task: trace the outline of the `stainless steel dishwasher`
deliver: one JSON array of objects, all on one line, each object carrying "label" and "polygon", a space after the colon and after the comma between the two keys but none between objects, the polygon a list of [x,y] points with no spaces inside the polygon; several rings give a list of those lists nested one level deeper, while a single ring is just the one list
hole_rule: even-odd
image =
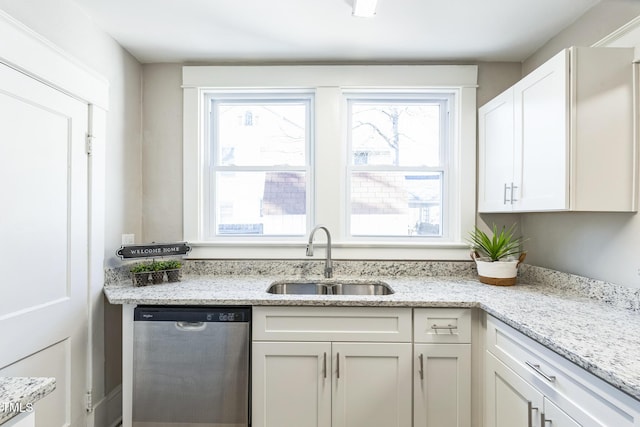
[{"label": "stainless steel dishwasher", "polygon": [[175,307],[141,306],[134,309],[133,398],[133,427],[249,427],[249,381],[251,308],[247,307]]}]

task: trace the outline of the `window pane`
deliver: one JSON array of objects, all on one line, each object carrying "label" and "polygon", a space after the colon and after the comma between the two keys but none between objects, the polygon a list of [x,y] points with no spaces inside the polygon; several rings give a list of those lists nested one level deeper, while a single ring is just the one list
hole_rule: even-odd
[{"label": "window pane", "polygon": [[351,156],[353,165],[364,165],[426,166],[435,167],[440,166],[440,103],[399,103],[395,104],[352,101],[351,108]]},{"label": "window pane", "polygon": [[297,166],[305,165],[306,158],[305,153],[307,129],[307,104],[304,100],[297,103],[271,103],[267,102],[236,102],[215,102],[217,115],[215,119],[217,130],[218,151],[216,163],[220,165],[255,166],[288,165]]},{"label": "window pane", "polygon": [[302,172],[269,171],[267,172],[216,172],[216,205],[215,209],[217,219],[216,234],[221,235],[304,235],[306,228],[306,174]]},{"label": "window pane", "polygon": [[442,173],[373,172],[353,172],[351,176],[351,213],[350,220],[351,234],[355,236],[442,236]]}]

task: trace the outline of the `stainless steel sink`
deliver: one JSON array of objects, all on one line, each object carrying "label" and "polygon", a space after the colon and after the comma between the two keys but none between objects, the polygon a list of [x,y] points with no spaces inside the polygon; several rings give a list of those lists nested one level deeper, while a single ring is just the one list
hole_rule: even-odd
[{"label": "stainless steel sink", "polygon": [[297,295],[389,295],[394,293],[393,289],[386,283],[379,281],[344,281],[334,280],[330,281],[322,280],[317,281],[284,281],[274,282],[267,290],[268,293],[274,294]]}]

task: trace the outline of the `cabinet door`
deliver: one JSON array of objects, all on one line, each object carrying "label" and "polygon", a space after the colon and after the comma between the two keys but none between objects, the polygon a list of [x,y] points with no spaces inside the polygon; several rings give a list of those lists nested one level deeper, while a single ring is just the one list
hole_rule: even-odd
[{"label": "cabinet door", "polygon": [[540,414],[543,407],[543,397],[541,393],[515,373],[490,353],[486,351],[486,427],[540,427]]},{"label": "cabinet door", "polygon": [[570,417],[563,411],[545,397],[544,400],[544,412],[541,419],[541,427],[581,427],[579,423],[574,420]]},{"label": "cabinet door", "polygon": [[411,363],[412,351],[410,343],[333,343],[333,420],[332,427],[411,427],[411,377]]},{"label": "cabinet door", "polygon": [[569,180],[568,154],[570,146],[569,141],[569,101],[568,90],[569,68],[568,52],[564,50],[514,85],[515,136],[514,195],[514,211],[527,211],[564,210],[569,208],[568,184]]},{"label": "cabinet door", "polygon": [[478,174],[479,178],[478,189],[478,212],[500,212],[511,211],[512,207],[511,200],[511,185],[513,180],[514,142],[513,89],[510,88],[479,109],[479,153]]},{"label": "cabinet door", "polygon": [[414,427],[469,427],[471,423],[471,344],[415,344],[414,349]]},{"label": "cabinet door", "polygon": [[254,342],[252,346],[252,427],[331,427],[331,344],[324,342]]}]

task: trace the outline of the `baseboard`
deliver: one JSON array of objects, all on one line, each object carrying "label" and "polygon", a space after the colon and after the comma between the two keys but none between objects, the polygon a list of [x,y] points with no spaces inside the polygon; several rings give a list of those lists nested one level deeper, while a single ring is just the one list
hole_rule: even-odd
[{"label": "baseboard", "polygon": [[94,427],[116,427],[122,424],[122,387],[120,384],[106,396],[96,402],[93,408],[94,423]]}]

